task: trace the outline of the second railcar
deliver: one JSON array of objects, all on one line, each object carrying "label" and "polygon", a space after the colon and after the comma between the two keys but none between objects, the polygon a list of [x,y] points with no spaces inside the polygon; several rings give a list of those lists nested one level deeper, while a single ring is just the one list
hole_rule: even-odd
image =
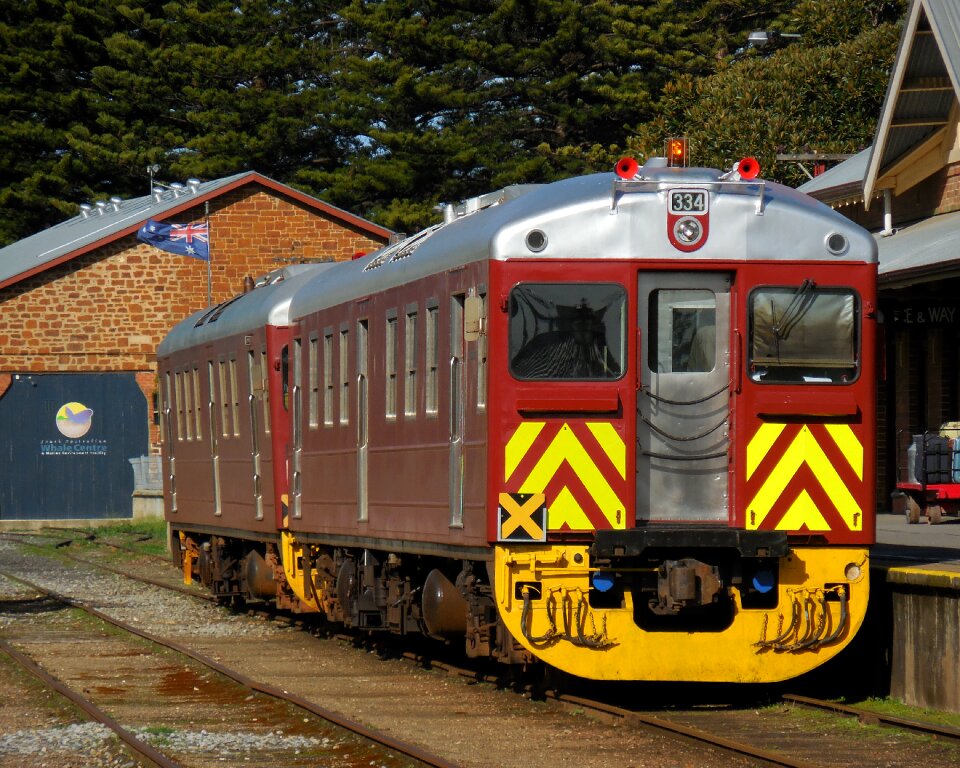
[{"label": "second railcar", "polygon": [[[248,297],[220,310],[235,330],[213,344],[194,319],[175,329],[160,351],[168,427],[165,445],[169,520],[191,570],[222,594],[267,597],[365,629],[461,638],[469,652],[520,664],[537,659],[584,678],[643,680],[772,681],[799,675],[832,657],[850,641],[862,621],[868,598],[868,548],[874,536],[873,456],[876,247],[869,233],[798,192],[733,171],[670,168],[654,161],[621,177],[603,173],[542,186],[512,188],[449,209],[444,223],[365,258],[299,277],[280,292],[270,322]],[[253,367],[245,379],[256,382],[259,344],[267,387],[248,391],[250,420],[237,419],[216,382],[231,354]],[[212,436],[238,429],[241,456],[228,470],[218,445],[190,438],[188,394],[175,383],[190,368],[209,399],[193,421]],[[272,444],[275,515],[259,517],[251,497],[257,444]],[[219,464],[238,496],[183,506],[183,485],[209,485]],[[253,417],[265,396],[273,403],[274,431]],[[180,454],[190,449],[203,469],[186,479]]]}]

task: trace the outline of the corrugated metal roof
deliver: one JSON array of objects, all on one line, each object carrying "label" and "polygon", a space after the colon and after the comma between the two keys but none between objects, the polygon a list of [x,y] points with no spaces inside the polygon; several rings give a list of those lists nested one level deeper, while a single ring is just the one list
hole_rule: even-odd
[{"label": "corrugated metal roof", "polygon": [[878,178],[898,160],[946,125],[952,108],[960,96],[960,4],[955,0],[914,0],[908,13],[876,134],[864,182],[865,201],[868,207],[873,196]]},{"label": "corrugated metal roof", "polygon": [[117,239],[135,233],[147,219],[163,220],[246,184],[257,183],[294,198],[385,241],[389,238],[391,232],[370,222],[259,174],[254,172],[247,172],[185,187],[177,191],[157,188],[158,196],[148,195],[94,207],[86,218],[82,214],[0,249],[0,288]]},{"label": "corrugated metal roof", "polygon": [[855,187],[858,191],[862,192],[862,184],[870,154],[872,148],[868,148],[825,171],[811,180],[798,187],[798,190],[822,200],[826,199],[820,194],[834,189]]},{"label": "corrugated metal roof", "polygon": [[928,218],[906,227],[901,228],[894,234],[888,237],[875,236],[878,242],[880,279],[882,284],[901,282],[907,278],[930,279],[932,272],[940,279],[947,270],[960,269],[960,254],[956,245],[960,240],[960,211]]}]

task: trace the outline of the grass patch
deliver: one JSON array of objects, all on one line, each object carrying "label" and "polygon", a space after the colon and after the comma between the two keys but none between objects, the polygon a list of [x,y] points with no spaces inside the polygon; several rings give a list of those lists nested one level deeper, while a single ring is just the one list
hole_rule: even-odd
[{"label": "grass patch", "polygon": [[960,728],[960,714],[946,712],[907,705],[899,701],[887,698],[870,698],[865,700],[843,702],[849,705],[880,714],[910,720],[917,720],[923,722],[930,722],[951,727]]},{"label": "grass patch", "polygon": [[[168,554],[167,537],[167,525],[165,520],[152,518],[127,522],[106,526],[89,527],[79,528],[80,532],[92,534],[98,539],[113,542],[146,554],[164,557]],[[76,544],[85,544],[79,540]]]}]

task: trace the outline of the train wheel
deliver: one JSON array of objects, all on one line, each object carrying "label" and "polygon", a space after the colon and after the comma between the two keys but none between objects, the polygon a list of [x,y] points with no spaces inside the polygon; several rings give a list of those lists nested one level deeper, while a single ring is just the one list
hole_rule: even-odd
[{"label": "train wheel", "polygon": [[926,507],[926,512],[929,524],[933,525],[940,524],[942,520],[942,509],[940,505],[936,504],[931,504]]},{"label": "train wheel", "polygon": [[919,521],[921,513],[920,506],[913,497],[908,496],[906,506],[906,519],[909,524],[917,524]]}]

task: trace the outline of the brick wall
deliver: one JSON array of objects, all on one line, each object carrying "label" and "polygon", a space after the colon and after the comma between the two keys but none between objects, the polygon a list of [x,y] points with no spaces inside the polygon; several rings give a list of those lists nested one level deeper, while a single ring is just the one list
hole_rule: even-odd
[{"label": "brick wall", "polygon": [[[129,236],[0,290],[0,397],[9,385],[10,373],[133,371],[150,405],[156,385],[155,350],[161,339],[176,322],[207,305],[207,262],[160,251]],[[253,183],[215,199],[210,206],[212,301],[216,304],[242,291],[244,276],[256,277],[296,260],[350,259],[358,251],[371,251],[381,246],[368,233]],[[200,206],[172,218],[177,224],[204,220],[204,209]],[[151,423],[151,444],[159,439]]]}]

